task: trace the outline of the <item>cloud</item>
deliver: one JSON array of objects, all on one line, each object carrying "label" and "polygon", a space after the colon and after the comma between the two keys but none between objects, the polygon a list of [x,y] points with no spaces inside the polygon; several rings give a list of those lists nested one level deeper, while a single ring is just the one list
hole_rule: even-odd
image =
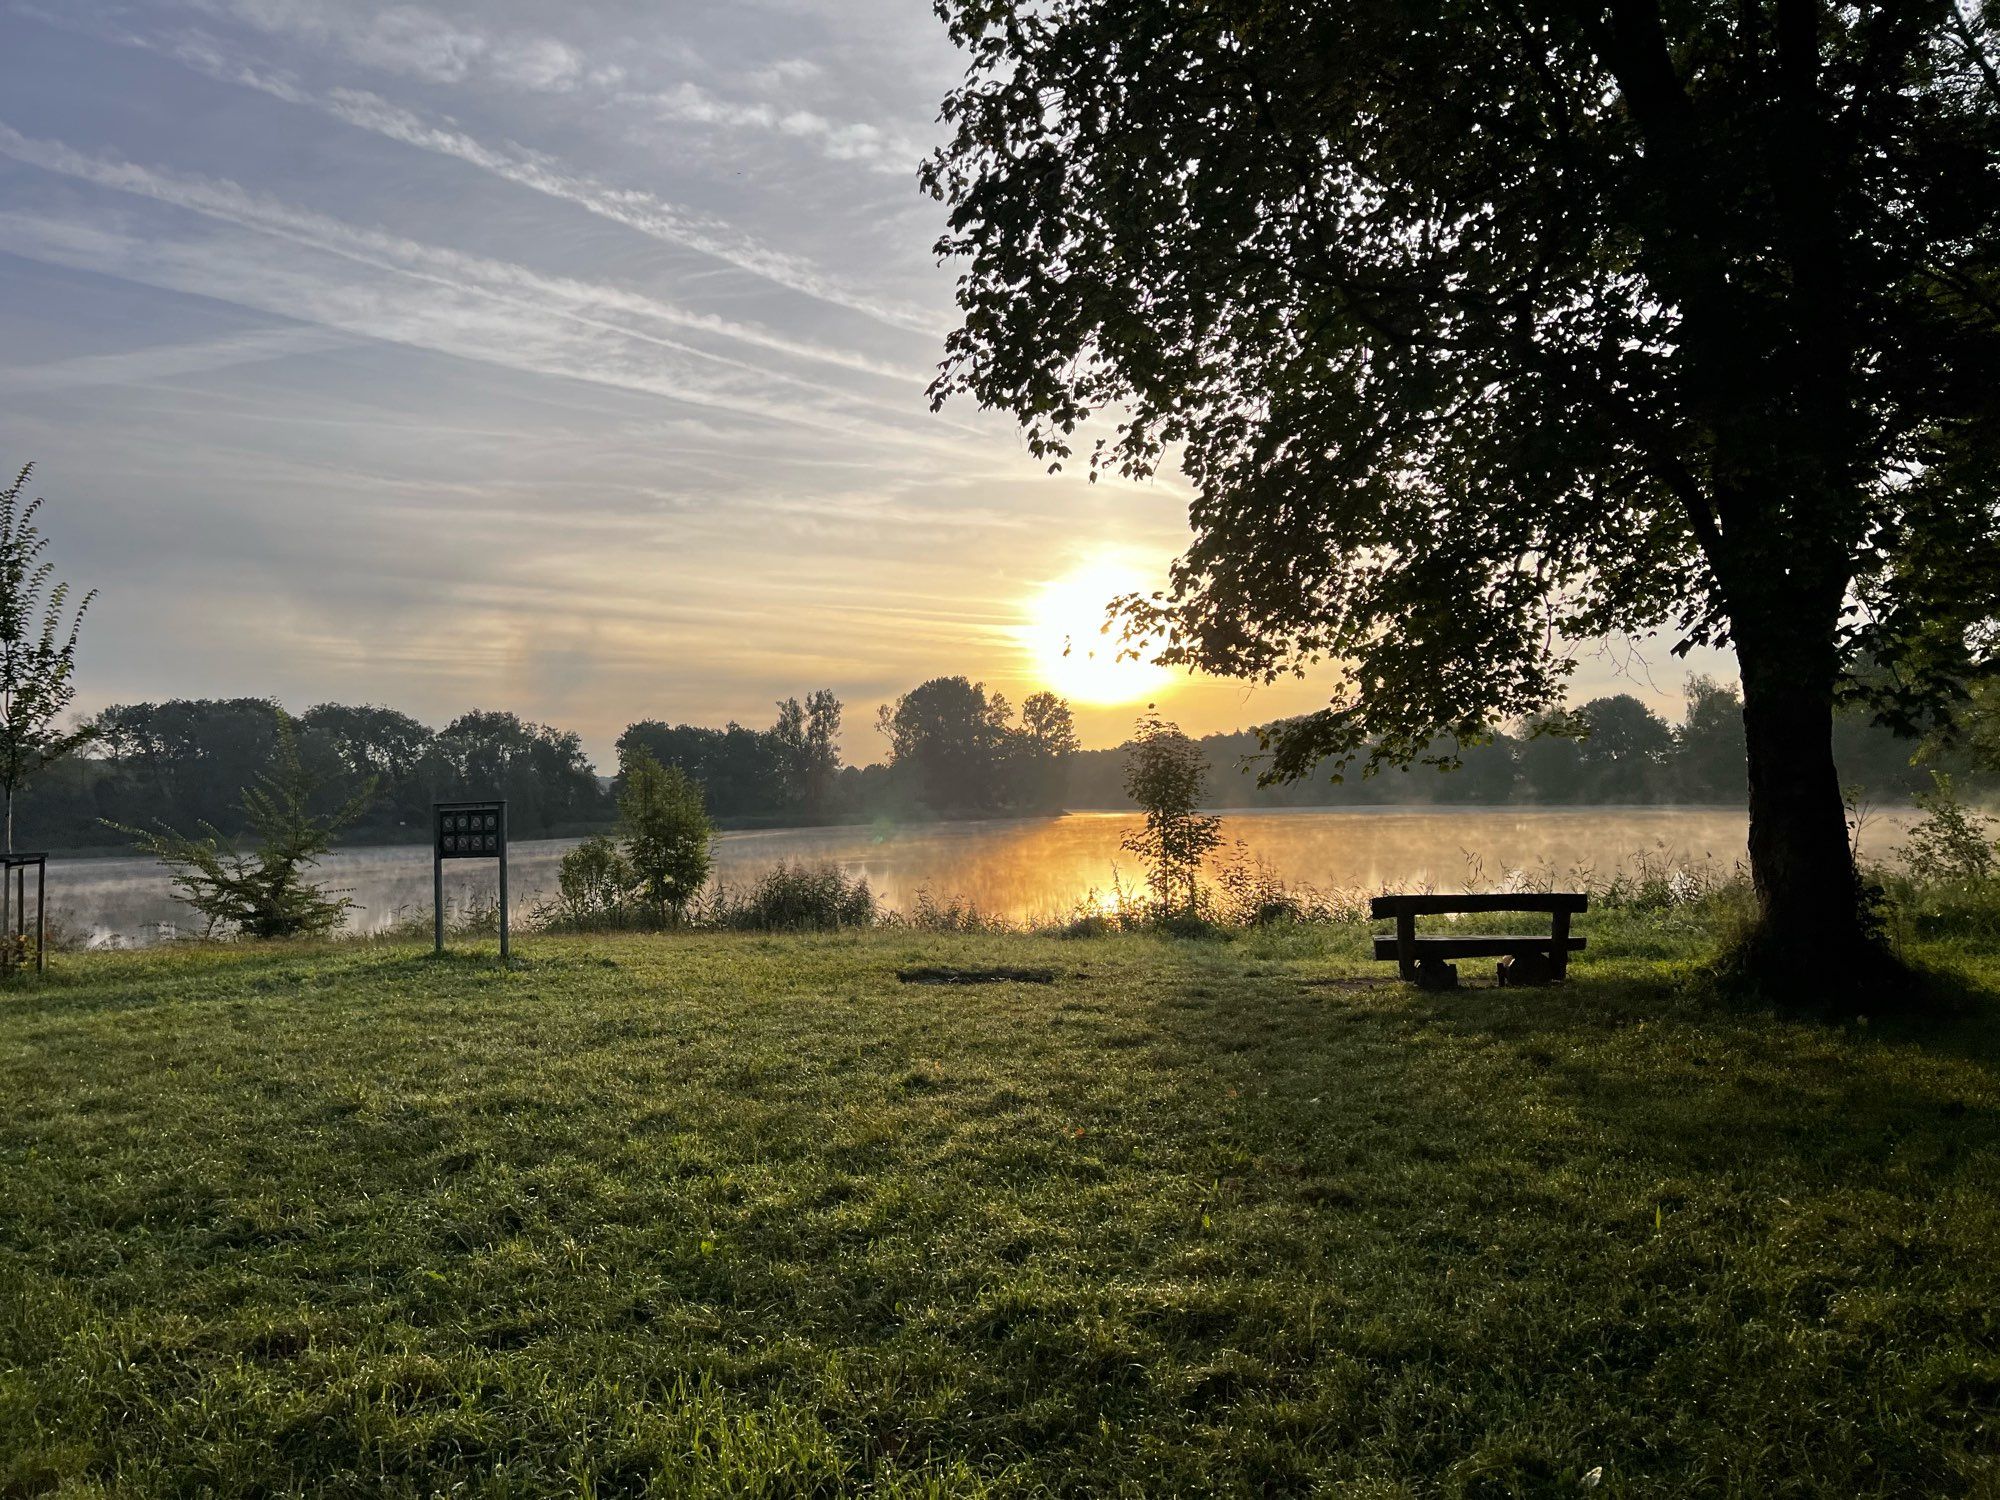
[{"label": "cloud", "polygon": [[863,122],[838,122],[812,110],[784,108],[767,103],[743,103],[728,100],[695,83],[685,81],[661,91],[620,93],[619,101],[646,108],[666,120],[766,133],[806,142],[830,159],[863,163],[875,170],[913,176],[928,147],[920,139]]},{"label": "cloud", "polygon": [[[910,386],[922,378],[915,370],[886,365],[853,352],[789,336],[713,314],[689,310],[640,293],[567,277],[542,275],[515,264],[438,247],[377,230],[360,228],[252,193],[231,182],[168,174],[120,160],[87,154],[56,142],[34,140],[0,121],[0,153],[42,169],[183,208],[410,274],[443,277],[462,290],[482,290],[496,297],[522,297],[590,320],[635,319],[716,337],[798,360],[820,362]],[[759,368],[714,351],[656,337],[629,322],[617,330],[632,337],[650,338],[690,356],[744,370]],[[760,370],[773,378],[825,390],[790,374]]]},{"label": "cloud", "polygon": [[545,92],[566,91],[577,87],[584,77],[584,61],[581,54],[563,42],[546,36],[527,39],[494,55],[494,74],[499,81],[516,87]]},{"label": "cloud", "polygon": [[324,100],[296,96],[291,102],[310,104],[355,126],[431,152],[453,157],[515,184],[576,205],[600,217],[668,243],[692,249],[775,284],[905,330],[936,336],[950,325],[941,315],[870,295],[786,253],[758,244],[719,220],[694,214],[641,190],[614,188],[568,169],[546,155],[487,145],[454,128],[430,123],[417,114],[364,91],[336,89]]},{"label": "cloud", "polygon": [[357,342],[352,336],[324,328],[294,326],[264,329],[213,339],[54,360],[32,365],[0,365],[0,392],[35,394],[61,389],[145,384],[234,366],[347,347]]},{"label": "cloud", "polygon": [[[480,32],[416,6],[400,5],[363,15],[323,0],[188,0],[202,13],[235,20],[267,34],[300,38],[337,49],[361,65],[444,84],[462,84],[476,79],[535,92],[567,92],[586,85],[609,89],[612,101],[642,107],[667,120],[772,135],[802,143],[835,161],[862,163],[874,171],[912,175],[927,146],[920,139],[864,121],[838,121],[814,110],[732,101],[688,80],[659,91],[620,90],[627,71],[617,63],[590,70],[578,49],[550,35]],[[792,57],[748,71],[742,82],[761,93],[790,92],[819,72],[816,63]]]},{"label": "cloud", "polygon": [[270,35],[297,38],[337,50],[364,66],[452,85],[480,75],[512,88],[561,93],[578,87],[585,75],[584,60],[576,50],[557,38],[539,34],[481,32],[417,6],[397,5],[367,13],[321,0],[186,0],[193,9],[215,18],[233,21]]},{"label": "cloud", "polygon": [[[615,187],[571,168],[551,156],[515,145],[482,142],[452,123],[432,120],[369,91],[344,86],[316,92],[286,74],[258,67],[233,56],[214,38],[192,34],[163,38],[83,22],[23,4],[21,13],[118,45],[150,51],[218,81],[246,87],[419,150],[457,160],[511,184],[576,207],[653,239],[707,256],[745,274],[898,329],[938,337],[951,325],[941,314],[871,293],[801,258],[762,243],[723,220],[691,210],[643,190]],[[624,71],[613,66],[593,71],[592,82],[615,87]]]}]

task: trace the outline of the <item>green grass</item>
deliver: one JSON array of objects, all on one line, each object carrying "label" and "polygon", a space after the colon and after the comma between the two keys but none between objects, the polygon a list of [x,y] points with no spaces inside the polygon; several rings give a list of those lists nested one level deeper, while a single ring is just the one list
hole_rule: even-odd
[{"label": "green grass", "polygon": [[[2000,1051],[1986,1019],[1907,1036],[1700,1012],[1676,997],[1675,968],[1698,944],[1667,922],[1603,918],[1565,990],[1423,994],[1379,979],[1356,931],[1303,929],[1218,942],[875,935],[525,940],[515,970],[390,944],[63,957],[47,980],[0,996],[0,1495],[1232,1494],[1570,1494],[1601,1468],[1594,1494],[2000,1494]],[[902,986],[894,971],[909,964],[1051,966],[1054,985]]]}]

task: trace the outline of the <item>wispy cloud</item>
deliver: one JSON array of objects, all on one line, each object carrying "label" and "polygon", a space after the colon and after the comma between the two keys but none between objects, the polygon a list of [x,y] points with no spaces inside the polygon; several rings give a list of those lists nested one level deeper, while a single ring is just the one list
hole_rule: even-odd
[{"label": "wispy cloud", "polygon": [[411,4],[368,10],[321,0],[184,0],[191,8],[215,18],[237,22],[268,34],[290,37],[337,49],[364,66],[443,83],[457,83],[479,75],[510,86],[539,91],[563,92],[580,86],[585,76],[584,59],[576,49],[549,34],[479,30]]},{"label": "wispy cloud", "polygon": [[[571,378],[597,380],[773,421],[868,436],[898,445],[944,446],[943,436],[900,430],[859,414],[875,401],[855,391],[754,364],[650,329],[650,323],[715,336],[795,358],[828,362],[887,378],[907,379],[906,373],[606,285],[543,275],[514,264],[438,247],[288,206],[225,181],[176,175],[34,139],[0,122],[0,153],[39,168],[197,213],[424,284],[433,295],[412,299],[377,287],[363,295],[317,282],[294,266],[235,267],[221,276],[215,247],[203,247],[203,259],[158,244],[139,254],[128,239],[117,262],[175,274],[175,284],[373,337],[388,338]],[[67,236],[72,255],[93,244],[98,262],[113,239]],[[669,362],[630,348],[634,343],[681,359]],[[17,230],[33,230],[26,215],[5,216]],[[704,379],[696,364],[720,367],[721,373]]]},{"label": "wispy cloud", "polygon": [[816,110],[728,99],[698,84],[684,80],[666,89],[647,92],[625,92],[616,96],[620,102],[645,108],[664,120],[770,134],[807,143],[832,160],[864,163],[876,171],[913,176],[926,151],[925,142],[912,135],[864,122],[834,120]]},{"label": "wispy cloud", "polygon": [[[681,79],[662,89],[622,90],[629,70],[615,62],[592,69],[579,49],[549,34],[481,30],[416,6],[400,5],[365,14],[320,0],[188,0],[199,12],[244,24],[267,34],[292,37],[337,50],[363,66],[446,84],[480,81],[537,92],[568,92],[584,88],[602,89],[612,101],[647,109],[663,119],[730,130],[762,132],[801,142],[833,160],[863,163],[877,171],[912,174],[924,151],[923,142],[908,133],[865,121],[839,120],[813,109],[734,99],[696,82]],[[793,92],[818,71],[804,60],[787,59],[747,71],[741,82],[762,92]]]},{"label": "wispy cloud", "polygon": [[33,393],[98,386],[142,385],[184,376],[304,354],[320,353],[354,344],[355,337],[323,327],[286,326],[227,336],[97,355],[78,356],[30,364],[0,364],[0,392]]},{"label": "wispy cloud", "polygon": [[908,330],[936,336],[949,324],[942,315],[872,296],[792,256],[754,242],[717,220],[693,214],[642,190],[614,188],[566,168],[547,156],[482,143],[458,130],[424,120],[420,115],[363,91],[339,89],[326,98],[294,97],[291,102],[313,105],[357,127],[471,164],[517,185],[577,205],[598,216],[660,240],[694,250],[786,288]]},{"label": "wispy cloud", "polygon": [[[692,251],[777,286],[900,329],[936,337],[950,324],[941,313],[876,295],[797,256],[769,246],[713,215],[703,214],[646,191],[611,185],[545,154],[515,144],[481,141],[452,122],[435,120],[365,89],[343,86],[316,91],[283,72],[259,66],[235,54],[216,38],[195,34],[159,36],[87,21],[84,17],[23,5],[17,9],[44,22],[169,58],[210,78],[255,90],[296,106],[315,110],[355,128],[469,165],[511,184],[569,204],[658,241]],[[830,144],[843,139],[853,149],[880,134],[861,126],[846,130],[801,114],[787,133],[824,133]],[[784,129],[771,111],[754,109],[742,116],[745,124],[771,117],[771,128]],[[671,107],[657,98],[634,96],[658,112]],[[700,107],[719,118],[730,112],[718,102]]]}]

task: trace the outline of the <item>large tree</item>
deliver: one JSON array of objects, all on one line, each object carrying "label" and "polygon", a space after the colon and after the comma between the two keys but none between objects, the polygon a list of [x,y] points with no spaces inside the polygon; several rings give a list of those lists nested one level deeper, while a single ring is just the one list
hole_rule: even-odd
[{"label": "large tree", "polygon": [[1193,542],[1151,615],[1170,660],[1255,679],[1323,665],[1338,681],[1327,707],[1276,736],[1272,769],[1291,776],[1326,758],[1421,759],[1560,698],[1575,642],[1671,629],[1681,644],[1733,644],[1741,668],[1760,952],[1778,964],[1846,974],[1863,941],[1830,737],[1835,698],[1851,682],[1905,721],[1939,713],[1983,659],[2000,571],[2000,52],[1986,0],[1841,5],[1777,0],[937,0],[970,68],[944,109],[955,134],[925,170],[952,213],[940,253],[961,262],[961,309],[934,397],[964,392],[1019,416],[1035,453],[1060,464],[1093,413],[1115,424],[1090,459],[1139,476],[1175,460],[1193,483]]}]

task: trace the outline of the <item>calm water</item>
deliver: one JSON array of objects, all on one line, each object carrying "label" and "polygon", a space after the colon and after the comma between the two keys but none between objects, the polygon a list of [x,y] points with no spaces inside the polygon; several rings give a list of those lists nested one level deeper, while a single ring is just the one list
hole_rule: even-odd
[{"label": "calm water", "polygon": [[[1494,887],[1517,871],[1602,879],[1644,857],[1726,872],[1743,858],[1746,820],[1741,811],[1679,808],[1393,808],[1233,812],[1224,816],[1224,835],[1286,879],[1330,890],[1433,886],[1445,890]],[[1094,890],[1108,895],[1115,871],[1128,887],[1141,882],[1137,863],[1118,846],[1137,818],[1124,813],[1082,813],[1051,819],[739,832],[718,839],[717,877],[736,886],[780,861],[832,861],[861,876],[892,906],[907,909],[924,889],[940,899],[961,895],[989,914],[1031,920],[1068,913]],[[102,941],[144,942],[167,929],[198,930],[155,862],[136,859],[82,859],[50,862],[50,911]],[[428,845],[348,849],[325,860],[322,876],[363,904],[350,923],[358,931],[378,931],[401,916],[428,919],[432,885]],[[516,842],[510,862],[510,895],[518,912],[555,892],[557,863],[571,840]],[[494,896],[496,888],[491,865],[462,862],[447,866],[447,896],[454,904]],[[1865,827],[1863,847],[1885,858],[1901,841],[1911,814],[1896,809],[1874,815]]]}]

